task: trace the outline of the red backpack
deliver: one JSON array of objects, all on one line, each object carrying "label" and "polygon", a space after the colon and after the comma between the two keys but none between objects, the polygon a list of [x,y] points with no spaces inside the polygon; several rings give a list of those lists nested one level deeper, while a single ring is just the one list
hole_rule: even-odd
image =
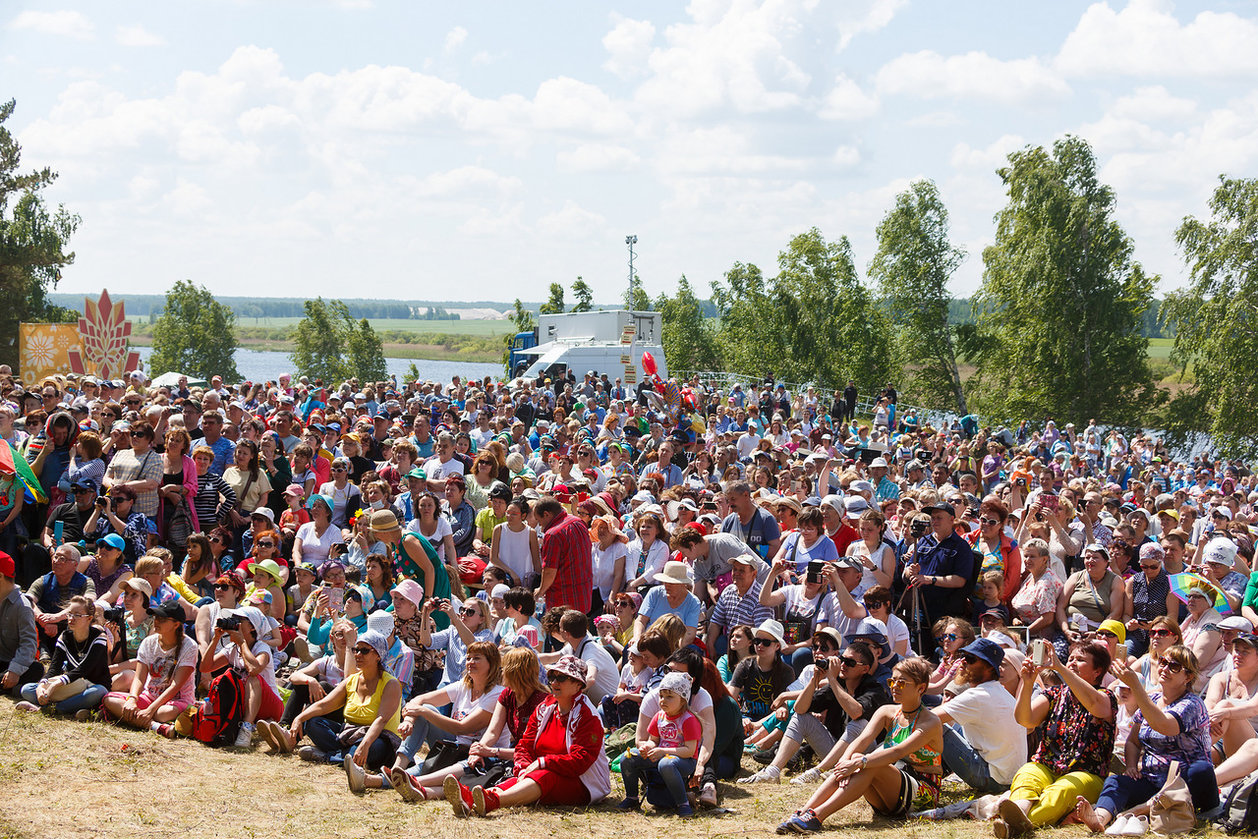
[{"label": "red backpack", "polygon": [[233,746],[239,733],[240,726],[244,719],[245,706],[244,681],[239,671],[234,667],[228,669],[211,681],[207,698],[191,708],[191,737],[215,747]]}]

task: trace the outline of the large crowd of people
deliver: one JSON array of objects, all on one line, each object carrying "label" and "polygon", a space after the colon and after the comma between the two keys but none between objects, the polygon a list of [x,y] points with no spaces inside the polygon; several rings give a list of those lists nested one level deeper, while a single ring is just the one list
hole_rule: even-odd
[{"label": "large crowd of people", "polygon": [[854,384],[828,395],[766,381],[719,388],[694,377],[681,404],[594,372],[546,380],[330,383],[293,380],[154,387],[140,371],[119,382],[59,375],[28,388],[0,368],[0,440],[30,468],[0,473],[0,686],[20,711],[110,722],[231,749],[257,748],[339,766],[354,793],[391,789],[407,801],[443,800],[461,817],[528,805],[590,806],[612,796],[612,773],[623,777],[623,812],[650,806],[688,817],[718,804],[724,783],[799,785],[798,810],[784,815],[778,833],[817,833],[831,816],[861,798],[882,818],[942,817],[941,790],[993,797],[993,833],[1004,839],[1068,821],[1127,836],[1148,830],[1150,802],[1172,777],[1184,780],[1198,814],[1218,808],[1221,789],[1258,769],[1258,576],[1253,576],[1258,480],[1245,463],[1169,452],[1157,436],[1049,420],[992,430],[971,417],[935,427],[886,388],[862,416]]}]

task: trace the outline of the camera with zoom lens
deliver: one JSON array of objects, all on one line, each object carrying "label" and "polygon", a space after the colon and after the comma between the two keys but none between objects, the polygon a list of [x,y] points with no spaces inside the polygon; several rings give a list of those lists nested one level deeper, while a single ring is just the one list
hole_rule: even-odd
[{"label": "camera with zoom lens", "polygon": [[238,615],[219,617],[216,622],[216,627],[224,632],[239,631],[241,624],[241,617]]},{"label": "camera with zoom lens", "polygon": [[125,618],[125,607],[119,606],[107,608],[103,610],[103,617],[106,622],[117,624],[122,624]]},{"label": "camera with zoom lens", "polygon": [[915,520],[910,525],[910,533],[913,538],[918,539],[922,538],[926,533],[930,524],[923,520]]}]

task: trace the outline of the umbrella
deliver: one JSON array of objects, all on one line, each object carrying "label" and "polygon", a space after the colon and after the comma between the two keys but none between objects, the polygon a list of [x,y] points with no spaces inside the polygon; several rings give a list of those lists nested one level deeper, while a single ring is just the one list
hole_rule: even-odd
[{"label": "umbrella", "polygon": [[0,475],[11,480],[15,479],[20,480],[25,489],[25,494],[27,501],[43,503],[48,500],[38,479],[21,453],[13,448],[6,440],[0,439]]},{"label": "umbrella", "polygon": [[1222,615],[1228,615],[1232,612],[1226,597],[1217,584],[1211,582],[1198,573],[1184,572],[1169,575],[1170,591],[1187,606],[1188,592],[1195,588],[1200,588],[1213,593],[1214,597],[1213,607]]},{"label": "umbrella", "polygon": [[153,379],[152,386],[157,387],[173,387],[177,385],[180,377],[183,375],[187,375],[188,383],[188,387],[204,387],[208,384],[205,380],[193,375],[180,373],[171,371],[160,375]]}]

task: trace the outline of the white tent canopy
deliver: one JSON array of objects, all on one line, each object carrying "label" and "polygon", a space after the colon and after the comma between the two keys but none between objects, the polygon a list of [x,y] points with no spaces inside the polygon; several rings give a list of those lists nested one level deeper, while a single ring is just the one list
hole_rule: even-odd
[{"label": "white tent canopy", "polygon": [[189,387],[205,387],[208,383],[204,380],[189,374],[183,374],[171,371],[154,378],[151,384],[154,387],[174,387],[178,385],[179,379],[183,376],[187,376],[187,383]]}]

